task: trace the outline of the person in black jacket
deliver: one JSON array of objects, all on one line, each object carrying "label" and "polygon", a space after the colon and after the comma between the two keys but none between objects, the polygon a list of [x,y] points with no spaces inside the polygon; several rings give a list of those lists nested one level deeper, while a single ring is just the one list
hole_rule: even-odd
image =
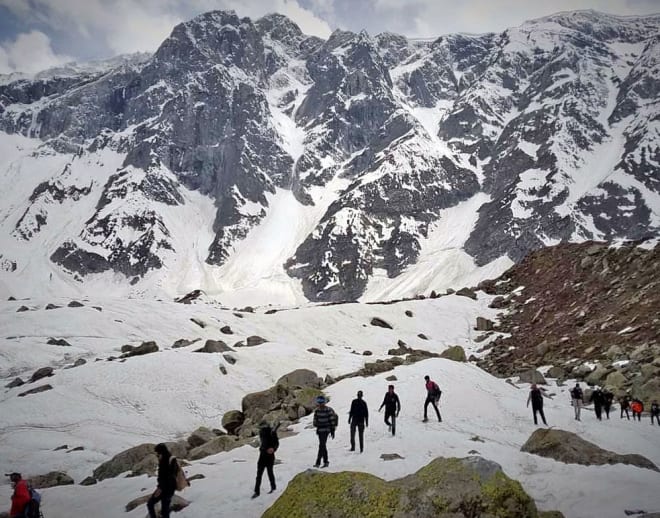
[{"label": "person in black jacket", "polygon": [[608,418],[609,420],[609,415],[612,403],[613,403],[614,395],[610,390],[606,388],[602,391],[603,395],[603,408],[605,412],[607,420]]},{"label": "person in black jacket", "polygon": [[357,428],[359,436],[360,451],[362,454],[364,447],[363,439],[365,427],[368,427],[368,408],[366,403],[363,399],[363,391],[357,391],[357,398],[352,401],[349,413],[348,422],[350,425],[350,440],[351,446],[350,451],[355,451],[355,434]]},{"label": "person in black jacket", "polygon": [[652,425],[653,425],[654,417],[658,425],[660,425],[660,407],[658,404],[657,400],[653,400],[650,408],[651,424]]},{"label": "person in black jacket", "polygon": [[161,503],[161,518],[170,518],[170,506],[172,498],[176,488],[176,474],[178,470],[178,464],[176,459],[171,459],[171,454],[165,444],[161,443],[155,446],[155,452],[158,458],[158,464],[157,487],[147,503],[147,507],[150,518],[156,518],[155,505],[159,500]]},{"label": "person in black jacket", "polygon": [[276,484],[273,469],[275,458],[275,452],[279,446],[279,440],[276,431],[266,421],[262,421],[259,425],[259,431],[260,445],[259,449],[260,453],[257,465],[257,473],[254,492],[251,498],[257,498],[260,494],[260,488],[264,470],[266,469],[271,488],[269,493],[273,493],[276,489]]},{"label": "person in black jacket", "polygon": [[599,388],[595,388],[591,394],[590,399],[594,404],[594,411],[597,419],[602,421],[602,408],[605,402],[605,400],[602,392]]},{"label": "person in black jacket", "polygon": [[324,468],[329,466],[327,446],[328,434],[334,439],[335,435],[335,430],[338,424],[338,417],[332,408],[326,405],[327,399],[321,395],[316,398],[316,402],[318,406],[314,413],[313,420],[313,425],[316,429],[316,432],[319,439],[319,444],[317,458],[314,467],[320,467],[322,460]]},{"label": "person in black jacket", "polygon": [[398,396],[394,391],[394,385],[388,385],[388,391],[385,395],[382,403],[378,411],[385,407],[384,423],[387,424],[393,435],[395,435],[396,425],[396,418],[398,417],[401,407]]},{"label": "person in black jacket", "polygon": [[543,397],[549,397],[544,394],[544,389],[538,388],[536,384],[532,384],[531,387],[527,402],[527,407],[529,407],[530,402],[532,403],[533,415],[534,420],[534,424],[538,424],[537,417],[537,413],[540,415],[544,425],[548,426],[547,425],[543,409]]}]

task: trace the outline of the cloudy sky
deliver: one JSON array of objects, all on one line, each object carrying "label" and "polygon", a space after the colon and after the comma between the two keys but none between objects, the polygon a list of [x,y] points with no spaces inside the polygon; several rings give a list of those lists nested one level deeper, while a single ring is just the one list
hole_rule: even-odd
[{"label": "cloudy sky", "polygon": [[614,14],[627,15],[660,13],[660,0],[498,0],[346,0],[0,0],[0,74],[18,71],[30,73],[73,60],[85,61],[138,51],[153,51],[170,32],[174,25],[203,12],[216,9],[233,9],[241,16],[256,18],[271,12],[279,12],[292,18],[305,33],[326,37],[336,28],[356,31],[365,29],[373,35],[386,30],[412,37],[433,37],[452,32],[494,32],[518,25],[526,20],[565,10],[592,9]]}]

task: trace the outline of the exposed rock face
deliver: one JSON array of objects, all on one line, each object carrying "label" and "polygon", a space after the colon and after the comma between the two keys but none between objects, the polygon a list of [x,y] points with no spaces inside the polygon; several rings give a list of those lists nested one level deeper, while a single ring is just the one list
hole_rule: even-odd
[{"label": "exposed rock face", "polygon": [[[481,367],[499,376],[511,376],[537,365],[551,364],[563,369],[565,376],[583,378],[592,375],[591,381],[610,387],[617,393],[629,389],[644,396],[644,401],[660,398],[660,392],[653,382],[660,374],[660,365],[654,362],[660,355],[660,324],[656,310],[660,305],[660,246],[647,250],[636,246],[608,247],[601,243],[559,245],[534,252],[495,281],[482,283],[487,292],[505,297],[510,302],[501,317],[498,330],[511,336],[495,340],[490,353],[478,362]],[[594,371],[581,368],[581,361],[597,362],[601,366]],[[630,360],[626,365],[617,367],[611,365],[618,360]]]},{"label": "exposed rock face", "polygon": [[147,341],[136,347],[129,345],[124,345],[121,349],[123,353],[121,357],[125,358],[143,355],[158,352],[159,348],[155,341]]},{"label": "exposed rock face", "polygon": [[462,362],[466,362],[466,355],[463,347],[456,345],[458,346],[453,346],[448,348],[440,354],[440,358],[446,358],[455,361]]},{"label": "exposed rock face", "polygon": [[552,458],[561,462],[588,465],[627,464],[649,469],[660,471],[651,461],[641,455],[635,454],[628,454],[622,455],[602,449],[596,445],[581,438],[574,433],[555,429],[536,429],[522,447],[521,451],[527,452],[546,457]]},{"label": "exposed rock face", "polygon": [[280,498],[263,514],[264,518],[286,516],[291,517],[330,516],[337,518],[360,516],[370,516],[376,518],[414,516],[422,518],[451,518],[459,516],[496,516],[502,518],[535,518],[540,516],[534,502],[523,490],[519,483],[508,478],[497,464],[479,457],[461,458],[438,458],[412,475],[388,482],[369,474],[352,472],[324,473],[314,470],[309,470],[299,474],[292,480]]},{"label": "exposed rock face", "polygon": [[[62,165],[50,175],[31,181],[8,201],[20,215],[5,232],[19,246],[57,239],[50,260],[78,281],[106,270],[122,274],[130,286],[168,275],[168,266],[188,250],[174,248],[183,233],[176,221],[193,199],[210,201],[211,215],[201,222],[213,235],[202,257],[210,265],[225,264],[238,242],[273,212],[272,194],[288,190],[300,204],[319,207],[318,224],[303,235],[285,266],[288,275],[301,280],[305,296],[316,301],[356,300],[377,271],[394,278],[419,259],[424,241],[444,210],[480,194],[475,224],[463,248],[481,265],[505,255],[516,261],[548,243],[600,239],[642,239],[659,235],[657,212],[657,83],[660,16],[619,17],[590,12],[560,13],[491,35],[448,35],[425,43],[386,33],[375,36],[338,30],[326,40],[307,36],[288,18],[273,14],[254,21],[231,12],[213,11],[177,25],[153,55],[115,63],[102,72],[16,81],[0,86],[0,131],[43,140],[37,157],[63,157]],[[91,217],[75,222],[66,217],[72,206],[92,207]],[[24,265],[2,255],[0,269],[20,276]],[[189,302],[200,296],[197,289],[178,301]]]},{"label": "exposed rock face", "polygon": [[224,342],[220,340],[207,340],[203,347],[194,352],[208,353],[212,353],[233,352],[233,349]]}]

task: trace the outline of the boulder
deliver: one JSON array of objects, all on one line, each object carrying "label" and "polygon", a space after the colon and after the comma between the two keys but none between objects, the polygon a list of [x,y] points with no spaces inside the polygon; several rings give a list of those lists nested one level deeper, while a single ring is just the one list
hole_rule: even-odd
[{"label": "boulder", "polygon": [[51,310],[61,308],[61,306],[52,303],[48,303],[45,307],[46,310]]},{"label": "boulder", "polygon": [[177,298],[173,300],[178,303],[189,304],[193,301],[197,299],[203,294],[202,290],[198,289],[196,289],[181,297]]},{"label": "boulder", "polygon": [[448,348],[440,354],[440,357],[443,358],[449,359],[453,361],[462,362],[466,362],[466,355],[463,347],[457,345]]},{"label": "boulder", "polygon": [[566,377],[566,372],[564,368],[560,366],[553,366],[548,369],[546,375],[551,378],[561,379],[565,379]]},{"label": "boulder", "polygon": [[413,312],[410,310],[406,310],[405,313],[405,315],[409,317],[413,317]]},{"label": "boulder", "polygon": [[81,303],[75,300],[73,300],[67,304],[67,307],[74,308],[80,307],[84,307],[84,304]]},{"label": "boulder", "polygon": [[459,290],[455,293],[457,296],[461,296],[470,298],[474,300],[477,300],[477,295],[474,291],[466,287]]},{"label": "boulder", "polygon": [[277,501],[261,517],[272,518],[286,516],[326,516],[335,518],[361,516],[370,516],[374,518],[412,516],[419,518],[453,518],[458,516],[513,518],[539,518],[539,513],[533,500],[525,493],[520,484],[505,475],[498,464],[479,457],[461,458],[438,458],[415,473],[400,479],[386,481],[370,474],[344,471],[335,473],[308,470],[295,476]]},{"label": "boulder", "polygon": [[221,423],[223,427],[230,434],[237,434],[238,430],[245,421],[245,416],[242,411],[236,410],[230,410],[223,415]]},{"label": "boulder", "polygon": [[417,336],[421,339],[426,340],[428,340],[428,338],[425,334],[421,333],[420,332]]},{"label": "boulder", "polygon": [[616,370],[607,375],[604,381],[604,386],[610,387],[613,393],[617,394],[623,391],[623,389],[627,382],[627,380],[620,370]]},{"label": "boulder", "polygon": [[312,347],[307,349],[307,351],[311,353],[322,355],[324,354],[323,351],[318,348],[314,347]]},{"label": "boulder", "polygon": [[370,322],[371,325],[374,326],[389,329],[393,329],[392,325],[382,319],[377,317],[373,317]]},{"label": "boulder", "polygon": [[216,438],[217,434],[211,430],[205,427],[200,427],[191,433],[191,435],[187,438],[187,442],[190,448],[194,448],[202,445]]},{"label": "boulder", "polygon": [[518,382],[521,383],[547,384],[547,383],[543,375],[538,371],[534,369],[529,369],[519,374],[519,378]]},{"label": "boulder", "polygon": [[249,336],[246,341],[246,344],[248,347],[257,346],[267,342],[268,340],[265,339],[259,336],[253,335],[254,336]]},{"label": "boulder", "polygon": [[233,355],[226,353],[224,354],[223,355],[223,359],[224,358],[226,362],[232,365],[236,364],[237,360]]},{"label": "boulder", "polygon": [[221,333],[230,335],[234,333],[233,332],[230,326],[226,325],[220,329],[220,331]]},{"label": "boulder", "polygon": [[601,385],[603,380],[607,377],[607,375],[613,371],[613,367],[600,364],[585,378],[586,383],[590,385]]},{"label": "boulder", "polygon": [[503,308],[510,304],[510,301],[509,301],[502,296],[497,296],[490,302],[489,306],[490,308],[499,309]]},{"label": "boulder", "polygon": [[31,309],[24,305],[20,307],[19,307],[16,312],[25,312],[30,310]]},{"label": "boulder", "polygon": [[268,412],[277,408],[289,393],[288,389],[280,385],[277,385],[266,390],[249,394],[243,397],[241,406],[246,418],[249,418],[256,422]]},{"label": "boulder", "polygon": [[554,459],[558,461],[571,464],[592,465],[627,464],[649,469],[660,471],[650,460],[638,454],[619,454],[603,449],[571,432],[555,429],[544,429],[536,429],[522,447],[521,451],[530,453]]},{"label": "boulder", "polygon": [[[93,472],[94,478],[98,481],[115,477],[126,472],[131,472],[132,475],[147,474],[154,474],[157,469],[157,458],[154,452],[155,444],[149,443],[144,443],[121,452],[99,466]],[[188,447],[187,441],[180,441],[175,443],[171,442],[165,443],[172,454],[179,458],[186,458]]]},{"label": "boulder", "polygon": [[50,384],[46,384],[24,392],[18,394],[18,397],[22,397],[50,390],[54,389],[53,388]]},{"label": "boulder", "polygon": [[94,477],[88,476],[80,482],[80,485],[85,486],[94,485],[98,483],[98,482]]},{"label": "boulder", "polygon": [[185,339],[178,339],[173,343],[172,348],[179,348],[186,347],[193,344],[194,343],[200,339],[191,340]]},{"label": "boulder", "polygon": [[476,322],[476,327],[475,329],[479,331],[488,331],[493,330],[494,326],[494,322],[490,320],[483,317],[477,317]]},{"label": "boulder", "polygon": [[207,353],[214,353],[233,352],[233,349],[229,347],[226,343],[220,340],[212,340],[208,339],[203,347],[194,352]]},{"label": "boulder", "polygon": [[122,352],[125,352],[121,356],[121,358],[125,358],[148,354],[156,352],[160,349],[159,348],[155,341],[147,341],[136,347],[128,346],[122,346]]},{"label": "boulder", "polygon": [[53,376],[54,370],[52,367],[44,367],[39,369],[33,373],[30,379],[30,382],[35,382],[46,377],[48,377]]},{"label": "boulder", "polygon": [[65,485],[70,485],[74,484],[74,480],[66,473],[58,471],[53,471],[46,474],[34,476],[29,479],[34,488],[39,489]]},{"label": "boulder", "polygon": [[203,321],[200,319],[193,317],[191,317],[190,320],[197,325],[202,328],[205,328],[207,324]]},{"label": "boulder", "polygon": [[219,436],[191,450],[188,457],[192,460],[196,460],[222,452],[229,451],[247,443],[232,435],[222,435],[224,436]]},{"label": "boulder", "polygon": [[46,343],[49,345],[66,346],[70,346],[72,345],[65,340],[63,339],[58,339],[50,337],[47,341]]},{"label": "boulder", "polygon": [[25,382],[19,377],[17,377],[5,386],[5,388],[12,388],[21,386],[25,384]]},{"label": "boulder", "polygon": [[299,388],[312,387],[319,388],[321,385],[321,380],[314,371],[307,369],[297,369],[285,375],[278,379],[277,384],[293,388]]}]

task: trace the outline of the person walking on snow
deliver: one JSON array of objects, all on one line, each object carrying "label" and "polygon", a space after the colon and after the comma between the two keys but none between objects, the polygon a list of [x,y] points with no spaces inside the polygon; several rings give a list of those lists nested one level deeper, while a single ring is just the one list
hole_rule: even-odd
[{"label": "person walking on snow", "polygon": [[355,433],[357,428],[359,436],[360,451],[362,454],[364,447],[364,443],[363,443],[365,427],[368,427],[368,408],[366,403],[363,399],[363,391],[357,391],[357,398],[352,401],[349,413],[348,422],[350,425],[350,440],[351,446],[350,451],[355,451]]},{"label": "person walking on snow", "polygon": [[266,469],[271,489],[268,493],[272,493],[276,490],[276,486],[273,468],[275,460],[275,452],[279,446],[279,440],[276,431],[265,420],[259,424],[260,452],[257,465],[257,473],[254,492],[251,498],[257,498],[260,494],[260,490],[263,473]]},{"label": "person walking on snow", "polygon": [[427,374],[424,378],[425,380],[425,387],[427,391],[427,396],[424,405],[424,417],[423,422],[428,422],[427,411],[428,406],[430,403],[433,407],[437,416],[438,422],[442,422],[442,420],[437,404],[440,398],[441,392],[437,384],[434,381],[433,382]]},{"label": "person walking on snow", "polygon": [[629,395],[624,395],[619,398],[620,410],[620,418],[623,418],[623,414],[625,410],[627,419],[630,420],[629,410],[630,406],[630,400],[628,396]]},{"label": "person walking on snow", "polygon": [[543,409],[543,397],[550,398],[550,397],[546,395],[544,389],[538,388],[536,384],[532,384],[531,386],[529,395],[527,401],[527,407],[529,407],[530,401],[532,404],[534,423],[536,426],[538,424],[537,417],[537,413],[540,415],[544,425],[548,426],[547,425]]},{"label": "person walking on snow", "polygon": [[575,420],[580,421],[580,415],[581,409],[583,405],[583,392],[581,388],[577,382],[575,386],[570,392],[571,394],[571,401],[574,408],[575,416]]},{"label": "person walking on snow", "polygon": [[650,409],[651,423],[653,426],[653,422],[654,418],[655,418],[658,425],[660,425],[660,407],[657,401],[658,400],[654,400],[651,405]]},{"label": "person walking on snow", "polygon": [[604,397],[602,392],[598,387],[591,392],[590,400],[594,405],[594,409],[597,420],[602,420],[602,408],[604,404]]},{"label": "person walking on snow", "polygon": [[334,439],[335,435],[335,430],[338,423],[338,416],[331,407],[326,406],[327,399],[321,395],[315,399],[318,406],[314,413],[313,421],[313,425],[316,429],[319,440],[319,444],[317,458],[314,467],[319,467],[323,460],[323,468],[328,467],[329,463],[328,458],[327,444],[328,434]]},{"label": "person walking on snow", "polygon": [[385,407],[384,421],[393,435],[395,435],[396,427],[396,418],[398,417],[401,407],[398,395],[394,391],[394,385],[389,385],[388,390],[378,411]]},{"label": "person walking on snow", "polygon": [[609,415],[611,406],[614,398],[614,394],[608,389],[607,388],[603,390],[603,408],[605,412],[606,416],[606,417],[609,421]]},{"label": "person walking on snow", "polygon": [[27,481],[23,479],[20,473],[11,473],[9,476],[11,485],[14,491],[11,497],[11,505],[9,514],[9,518],[21,518],[25,516],[26,508],[31,499]]},{"label": "person walking on snow", "polygon": [[178,470],[178,465],[176,459],[171,460],[171,454],[167,447],[163,442],[155,446],[154,450],[158,458],[157,488],[147,502],[147,507],[150,518],[156,518],[155,505],[159,500],[161,503],[161,518],[170,518],[170,506],[172,498],[176,489],[176,474]]}]

